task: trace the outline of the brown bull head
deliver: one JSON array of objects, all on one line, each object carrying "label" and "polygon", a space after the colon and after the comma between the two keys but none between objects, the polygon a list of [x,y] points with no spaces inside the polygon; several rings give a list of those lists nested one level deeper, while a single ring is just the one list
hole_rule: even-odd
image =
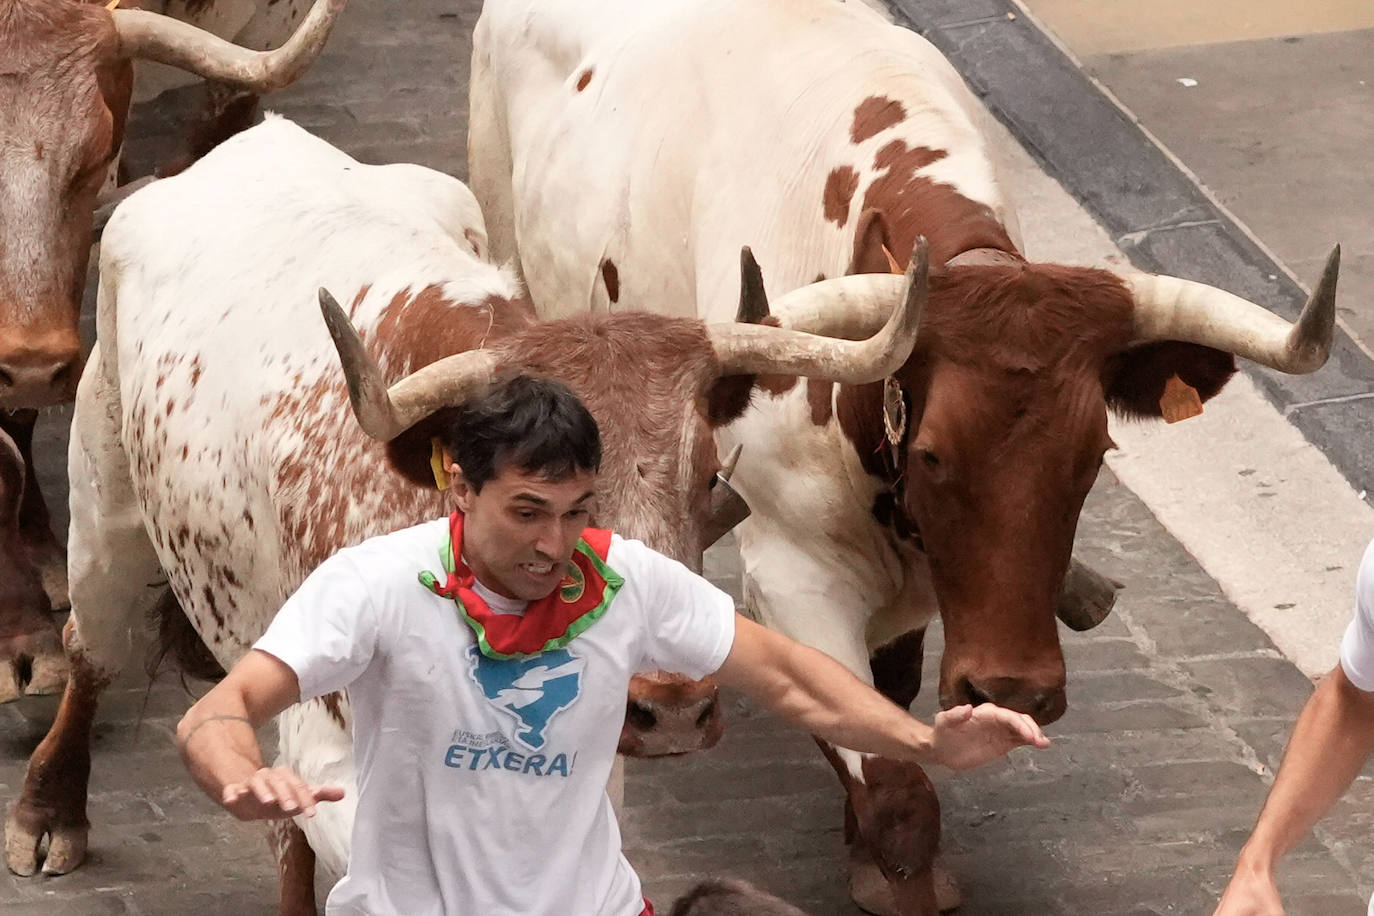
[{"label": "brown bull head", "polygon": [[[922,547],[930,567],[945,631],[940,690],[943,705],[990,701],[1032,714],[1042,724],[1056,720],[1066,709],[1064,661],[1054,620],[1081,508],[1109,447],[1108,409],[1139,418],[1159,417],[1166,385],[1184,384],[1202,402],[1216,394],[1235,371],[1235,354],[1286,372],[1310,372],[1325,362],[1333,325],[1336,254],[1298,322],[1292,325],[1254,304],[1202,284],[1137,274],[1124,277],[1097,269],[1028,263],[1012,251],[961,259],[932,274],[928,316],[910,360],[894,377],[908,420],[894,449],[883,432],[882,384],[842,390],[836,410],[843,429],[856,442],[870,472],[890,482],[901,520]],[[860,226],[854,264],[883,264],[882,246],[904,260],[901,239],[890,245],[880,218],[868,213]],[[785,327],[809,327],[785,318]]]},{"label": "brown bull head", "polygon": [[[565,382],[584,402],[600,425],[603,447],[597,524],[612,527],[699,571],[704,549],[741,515],[739,503],[723,493],[722,468],[714,446],[714,430],[746,409],[754,375],[793,375],[859,383],[882,377],[907,361],[924,306],[925,276],[918,266],[909,277],[857,277],[802,290],[787,300],[800,308],[813,308],[821,297],[845,305],[851,300],[888,316],[876,333],[864,340],[842,340],[747,323],[708,326],[699,321],[628,312],[546,322],[507,320],[514,305],[495,303],[482,347],[442,357],[399,380],[388,380],[335,301],[321,290],[324,316],[342,360],[355,416],[369,436],[389,443],[390,458],[400,472],[418,484],[434,486],[428,463],[431,437],[447,411],[482,392],[503,372],[541,375]],[[684,752],[714,745],[723,728],[714,684],[656,671],[633,680],[619,749],[626,754],[650,756]],[[750,314],[752,307],[746,294],[741,313]]]},{"label": "brown bull head", "polygon": [[0,235],[0,408],[42,406],[71,400],[82,358],[78,324],[97,200],[122,147],[132,88],[134,59],[149,59],[177,66],[207,78],[261,91],[279,88],[297,77],[320,51],[344,0],[319,0],[288,44],[276,52],[249,52],[171,18],[135,10],[109,10],[104,4],[61,0],[0,0]]}]

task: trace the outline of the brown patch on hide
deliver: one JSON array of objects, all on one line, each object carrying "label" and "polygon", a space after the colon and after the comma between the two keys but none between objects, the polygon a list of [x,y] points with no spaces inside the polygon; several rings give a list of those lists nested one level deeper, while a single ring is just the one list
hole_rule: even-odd
[{"label": "brown patch on hide", "polygon": [[336,691],[318,697],[332,720],[342,729],[347,729],[347,722],[342,711],[343,693]]},{"label": "brown patch on hide", "polygon": [[890,264],[888,259],[891,245],[886,222],[880,210],[870,208],[862,211],[857,221],[850,263],[847,271],[848,275],[867,274],[879,274],[891,272]]},{"label": "brown patch on hide", "polygon": [[1015,252],[1015,247],[992,209],[961,195],[954,187],[917,174],[923,169],[947,157],[946,151],[910,146],[899,138],[883,146],[875,155],[874,168],[882,172],[867,186],[861,208],[881,210],[886,220],[891,242],[888,246],[900,265],[908,264],[916,237],[924,236],[930,241],[930,264],[941,265],[957,254],[970,249],[983,247]]},{"label": "brown patch on hide", "polygon": [[586,68],[580,75],[576,85],[576,90],[579,92],[585,91],[591,80],[593,75],[593,68]]},{"label": "brown patch on hide", "polygon": [[501,297],[489,297],[477,303],[458,303],[446,298],[441,285],[431,284],[414,294],[408,289],[397,293],[383,309],[374,331],[365,335],[365,342],[388,374],[388,382],[392,383],[422,367],[452,354],[482,347],[487,341],[535,323],[535,315],[527,299],[512,300]]},{"label": "brown patch on hide", "polygon": [[601,261],[600,271],[610,302],[614,303],[618,302],[620,291],[620,284],[618,270],[613,262],[609,258]]},{"label": "brown patch on hide", "polygon": [[807,379],[807,397],[810,410],[811,421],[817,426],[824,426],[829,422],[832,416],[832,396],[834,388],[834,382]]},{"label": "brown patch on hide", "polygon": [[846,165],[834,168],[827,176],[822,196],[824,218],[842,228],[847,221],[850,204],[859,184],[859,174],[851,167]]},{"label": "brown patch on hide", "polygon": [[851,142],[858,144],[903,121],[906,117],[906,110],[900,102],[883,96],[870,96],[856,107],[850,131]]}]

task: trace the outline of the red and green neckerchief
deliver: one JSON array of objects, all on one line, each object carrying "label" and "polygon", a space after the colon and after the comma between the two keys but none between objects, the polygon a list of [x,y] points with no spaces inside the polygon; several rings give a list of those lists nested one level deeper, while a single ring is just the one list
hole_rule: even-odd
[{"label": "red and green neckerchief", "polygon": [[524,615],[494,613],[473,587],[476,577],[462,558],[463,513],[454,511],[449,520],[449,534],[439,549],[446,579],[442,584],[433,572],[421,571],[419,581],[436,594],[453,599],[463,620],[474,630],[477,646],[483,655],[500,660],[530,656],[565,646],[603,616],[625,580],[605,563],[613,534],[608,530],[586,528],[577,544],[560,585],[545,598],[529,603]]}]

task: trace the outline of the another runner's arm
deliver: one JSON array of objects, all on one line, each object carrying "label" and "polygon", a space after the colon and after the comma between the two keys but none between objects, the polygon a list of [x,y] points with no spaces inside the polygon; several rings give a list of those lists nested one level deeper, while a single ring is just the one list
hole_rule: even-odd
[{"label": "another runner's arm", "polygon": [[242,820],[293,816],[302,813],[313,815],[316,801],[335,801],[344,795],[338,787],[309,787],[287,768],[265,768],[255,730],[300,698],[297,676],[288,665],[264,651],[252,650],[213,688],[187,711],[177,727],[176,744],[194,780],[213,799]]},{"label": "another runner's arm", "polygon": [[1354,686],[1339,664],[1320,683],[1302,711],[1290,739],[1276,779],[1254,829],[1237,860],[1236,868],[1216,911],[1219,916],[1248,916],[1283,913],[1274,876],[1276,864],[1305,836],[1349,786],[1374,751],[1374,694]]},{"label": "another runner's arm", "polygon": [[722,683],[740,688],[778,714],[792,720],[835,745],[888,757],[963,769],[983,764],[1025,744],[1043,748],[1050,743],[1029,716],[988,704],[977,707],[958,707],[938,713],[933,727],[926,725],[878,693],[830,657],[736,614],[734,639],[727,658],[715,676]]}]

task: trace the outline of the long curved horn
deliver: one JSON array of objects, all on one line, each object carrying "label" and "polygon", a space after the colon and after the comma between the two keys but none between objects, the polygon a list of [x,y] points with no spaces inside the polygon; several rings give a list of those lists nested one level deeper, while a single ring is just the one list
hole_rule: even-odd
[{"label": "long curved horn", "polygon": [[141,10],[114,10],[112,14],[123,54],[130,59],[148,59],[183,69],[206,78],[261,92],[269,92],[286,86],[299,77],[319,55],[346,0],[317,0],[292,37],[276,51],[254,51],[232,44],[204,30],[170,17]]},{"label": "long curved horn", "polygon": [[1254,303],[1211,286],[1174,277],[1138,273],[1123,277],[1135,300],[1134,325],[1136,343],[1161,340],[1187,341],[1227,351],[1288,374],[1304,374],[1320,368],[1328,359],[1335,318],[1335,296],[1341,251],[1338,244],[1328,257],[1321,279],[1313,290],[1297,322],[1292,324]]},{"label": "long curved horn", "polygon": [[796,329],[743,324],[713,325],[708,330],[723,375],[775,374],[803,376],[849,384],[862,384],[883,378],[897,370],[907,360],[914,345],[928,292],[929,274],[927,247],[923,238],[917,244],[906,275],[854,275],[812,284],[788,294],[778,301],[775,314],[802,313],[884,314],[886,318],[877,333],[855,341]]},{"label": "long curved horn", "polygon": [[388,388],[377,364],[368,353],[346,314],[329,292],[321,287],[319,297],[322,313],[341,360],[354,413],[362,429],[373,439],[389,441],[422,419],[444,407],[459,405],[485,392],[490,385],[498,364],[495,355],[486,349],[471,350],[446,357],[416,371]]}]

